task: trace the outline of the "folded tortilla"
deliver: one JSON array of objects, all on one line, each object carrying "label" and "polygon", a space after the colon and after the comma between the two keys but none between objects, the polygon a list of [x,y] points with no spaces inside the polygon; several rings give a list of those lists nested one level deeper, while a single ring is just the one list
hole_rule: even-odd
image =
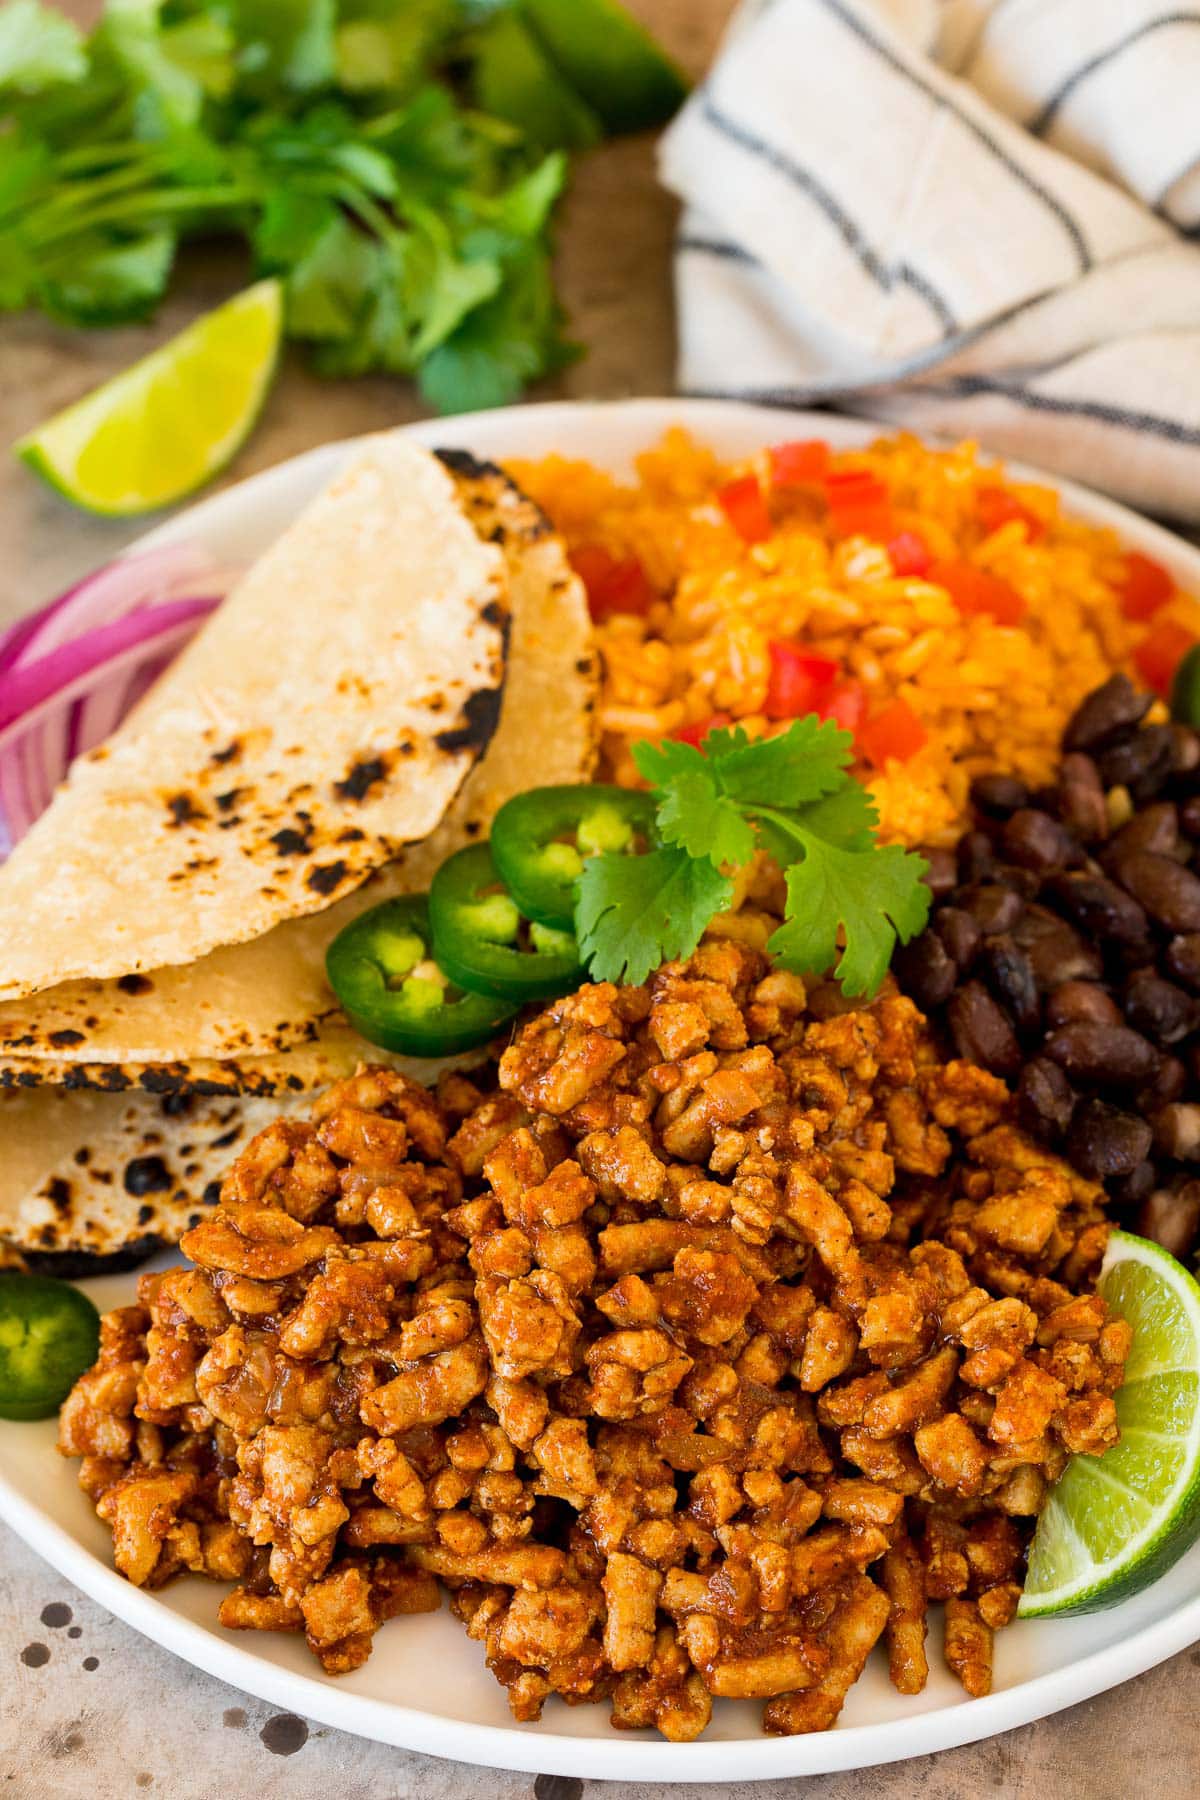
[{"label": "folded tortilla", "polygon": [[216,1200],[220,1179],[254,1134],[290,1108],[305,1105],[304,1100],[161,1098],[148,1094],[71,1093],[45,1086],[36,1090],[0,1092],[0,1128],[5,1152],[0,1160],[0,1240],[8,1248],[2,1264],[68,1276],[87,1275],[132,1266],[179,1238]]},{"label": "folded tortilla", "polygon": [[[250,943],[228,943],[189,964],[108,980],[76,980],[0,1006],[0,1083],[36,1079],[40,1063],[48,1078],[66,1079],[56,1065],[113,1066],[112,1085],[143,1083],[156,1064],[166,1067],[175,1085],[211,1085],[216,1062],[246,1072],[244,1092],[282,1091],[285,1050],[294,1057],[340,1020],[324,971],[325,950],[338,930],[365,908],[399,893],[424,890],[441,861],[460,846],[485,836],[497,808],[512,795],[535,786],[586,780],[596,755],[593,714],[596,673],[585,594],[542,512],[497,468],[456,452],[439,452],[477,536],[504,555],[512,619],[506,679],[496,734],[437,828],[349,897],[320,913],[287,921]],[[101,1070],[81,1079],[104,1080]]]},{"label": "folded tortilla", "polygon": [[394,432],[377,435],[260,559],[112,738],[76,763],[54,801],[0,870],[0,995],[18,998],[70,980],[127,976],[190,963],[217,948],[259,938],[282,921],[324,910],[436,826],[489,740],[500,715],[508,609],[505,557],[472,524],[452,475],[430,454]]}]

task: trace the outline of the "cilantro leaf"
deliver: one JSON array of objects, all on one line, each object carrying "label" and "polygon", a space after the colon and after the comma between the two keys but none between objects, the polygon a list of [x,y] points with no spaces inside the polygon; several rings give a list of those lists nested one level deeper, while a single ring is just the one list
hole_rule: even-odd
[{"label": "cilantro leaf", "polygon": [[79,81],[86,73],[87,61],[78,28],[59,12],[34,0],[9,0],[0,12],[0,91],[13,90],[23,94],[35,94],[52,85]]},{"label": "cilantro leaf", "polygon": [[682,847],[669,846],[638,856],[603,854],[587,859],[580,879],[575,916],[576,932],[581,951],[594,979],[640,983],[664,960],[691,955],[711,918],[731,903],[734,885],[706,859],[692,859]]},{"label": "cilantro leaf", "polygon": [[635,741],[631,748],[632,757],[639,772],[651,787],[662,787],[675,776],[711,771],[711,765],[700,749],[677,739],[665,738],[660,740],[644,739]]},{"label": "cilantro leaf", "polygon": [[[844,849],[799,826],[794,830],[803,847],[803,859],[786,871],[787,907],[785,922],[768,941],[768,949],[785,966],[803,974],[823,974],[833,967],[844,992],[853,997],[873,995],[883,981],[897,940],[907,942],[922,930],[929,914],[930,892],[921,879],[927,867],[923,859],[896,846]],[[839,954],[839,930],[845,944]]]},{"label": "cilantro leaf", "polygon": [[852,755],[852,737],[831,721],[821,721],[813,714],[793,721],[785,733],[750,742],[741,728],[719,728],[708,733],[703,748],[715,766],[722,791],[745,806],[765,805],[790,808],[832,794],[844,786]]},{"label": "cilantro leaf", "polygon": [[330,84],[335,70],[334,35],[337,8],[334,0],[233,0],[232,17],[239,45],[237,66],[243,90],[270,96],[280,87],[295,93],[309,93]]},{"label": "cilantro leaf", "polygon": [[755,832],[735,803],[720,794],[711,771],[707,769],[673,776],[663,790],[656,817],[658,830],[665,842],[685,848],[692,857],[707,857],[716,865],[742,866],[753,856],[755,847]]},{"label": "cilantro leaf", "polygon": [[39,302],[51,317],[97,325],[110,325],[144,319],[164,295],[176,251],[174,233],[159,228],[121,242],[99,243],[74,266],[54,279],[42,279],[39,285]]},{"label": "cilantro leaf", "polygon": [[459,328],[424,361],[419,370],[419,385],[424,398],[441,412],[458,412],[504,405],[516,399],[526,384],[567,364],[580,352],[562,335],[562,313],[555,295],[548,250],[536,239],[517,257],[504,264],[504,285],[494,297],[468,314]]}]

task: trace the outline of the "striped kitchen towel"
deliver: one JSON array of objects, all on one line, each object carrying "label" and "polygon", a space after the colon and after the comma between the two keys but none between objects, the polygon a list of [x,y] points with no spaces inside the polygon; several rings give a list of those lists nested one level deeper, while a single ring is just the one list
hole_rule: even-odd
[{"label": "striped kitchen towel", "polygon": [[826,403],[921,431],[963,436],[1107,490],[1145,509],[1200,523],[1200,16],[1200,7],[1166,7],[1163,0],[743,0],[712,71],[662,141],[662,178],[684,202],[676,263],[682,391],[797,405]]}]

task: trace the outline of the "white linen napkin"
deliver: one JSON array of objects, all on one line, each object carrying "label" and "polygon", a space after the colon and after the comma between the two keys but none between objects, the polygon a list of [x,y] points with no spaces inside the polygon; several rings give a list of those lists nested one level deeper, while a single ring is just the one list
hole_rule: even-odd
[{"label": "white linen napkin", "polygon": [[1200,27],[1200,7],[1167,7],[1167,0],[744,0],[711,72],[661,142],[661,177],[686,204],[676,249],[681,390],[794,405],[831,404],[924,432],[976,437],[988,448],[1079,479],[1148,510],[1200,522],[1200,244]]}]

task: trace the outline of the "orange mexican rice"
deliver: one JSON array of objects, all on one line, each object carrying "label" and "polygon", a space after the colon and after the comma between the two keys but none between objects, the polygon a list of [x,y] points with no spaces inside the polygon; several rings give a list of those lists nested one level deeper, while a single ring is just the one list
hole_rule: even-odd
[{"label": "orange mexican rice", "polygon": [[1080,699],[1118,667],[1130,665],[1161,691],[1183,647],[1200,635],[1200,604],[1175,591],[1158,565],[1125,553],[1115,535],[1067,516],[1051,487],[1006,481],[1001,468],[980,463],[974,444],[932,451],[908,435],[878,440],[867,451],[833,454],[822,444],[789,445],[730,469],[679,429],[638,459],[636,483],[624,485],[585,462],[554,456],[514,471],[562,532],[591,595],[602,662],[603,775],[622,782],[637,781],[628,746],[642,736],[697,735],[705,721],[735,719],[757,735],[795,711],[824,710],[854,730],[887,837],[924,844],[951,844],[964,826],[969,780],[996,767],[1040,784],[1053,770],[1064,723]]}]

